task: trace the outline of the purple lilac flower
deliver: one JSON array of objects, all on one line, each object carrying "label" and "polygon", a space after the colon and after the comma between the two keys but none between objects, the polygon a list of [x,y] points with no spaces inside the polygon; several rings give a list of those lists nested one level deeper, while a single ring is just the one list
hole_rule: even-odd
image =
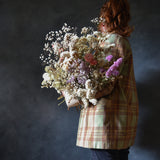
[{"label": "purple lilac flower", "polygon": [[82,61],[79,66],[79,69],[85,69],[86,68],[85,63],[86,62]]},{"label": "purple lilac flower", "polygon": [[75,65],[75,64],[74,61],[70,66],[72,69]]},{"label": "purple lilac flower", "polygon": [[83,84],[84,85],[87,79],[86,77],[78,76],[77,79],[79,84]]},{"label": "purple lilac flower", "polygon": [[118,70],[114,70],[112,73],[113,76],[118,76],[119,72]]},{"label": "purple lilac flower", "polygon": [[105,74],[108,79],[111,75],[113,73],[111,72],[113,71],[109,68]]},{"label": "purple lilac flower", "polygon": [[66,83],[71,83],[75,82],[75,78],[72,74],[72,76],[69,80],[68,79]]},{"label": "purple lilac flower", "polygon": [[123,58],[119,58],[119,60],[118,58],[116,62],[114,62],[114,66],[115,64],[118,68],[122,62]]},{"label": "purple lilac flower", "polygon": [[68,72],[71,72],[69,73],[74,72],[76,65],[74,61],[73,62],[69,67]]},{"label": "purple lilac flower", "polygon": [[106,61],[107,59],[109,63],[113,57],[113,55],[108,55],[106,58]]},{"label": "purple lilac flower", "polygon": [[120,59],[116,59],[118,60],[114,62],[114,65],[113,63],[107,71],[106,74],[105,74],[108,79],[111,75],[116,76],[118,76],[119,72],[117,69],[120,65],[122,62],[123,58],[118,58]]},{"label": "purple lilac flower", "polygon": [[86,74],[90,72],[90,69],[87,64],[83,61],[82,61],[79,66],[78,69],[79,67],[80,71],[85,71]]},{"label": "purple lilac flower", "polygon": [[112,64],[109,69],[112,71],[115,71],[113,70],[117,69],[117,64],[116,66],[114,62],[113,66]]}]

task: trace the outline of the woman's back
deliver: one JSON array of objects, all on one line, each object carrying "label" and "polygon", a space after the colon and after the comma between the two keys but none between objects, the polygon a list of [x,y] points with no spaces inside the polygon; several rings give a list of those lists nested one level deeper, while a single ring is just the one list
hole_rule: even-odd
[{"label": "woman's back", "polygon": [[116,47],[110,50],[106,55],[110,54],[114,55],[118,55],[122,57],[124,62],[120,74],[123,75],[123,79],[118,79],[111,93],[99,99],[97,106],[90,105],[90,107],[86,109],[81,110],[77,135],[77,140],[76,145],[82,147],[88,148],[107,149],[121,149],[126,148],[134,144],[136,134],[138,118],[139,108],[137,92],[136,84],[134,75],[134,71],[132,51],[128,39],[116,33],[111,33],[106,43],[110,44],[115,43]]}]

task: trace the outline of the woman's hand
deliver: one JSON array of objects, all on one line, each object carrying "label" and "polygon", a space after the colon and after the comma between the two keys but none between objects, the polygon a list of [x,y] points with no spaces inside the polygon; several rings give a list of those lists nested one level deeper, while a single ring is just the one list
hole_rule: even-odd
[{"label": "woman's hand", "polygon": [[103,96],[103,94],[104,90],[101,90],[97,92],[95,96],[96,100],[97,99]]},{"label": "woman's hand", "polygon": [[61,92],[61,93],[64,97],[64,92],[62,91]]},{"label": "woman's hand", "polygon": [[67,106],[68,106],[68,108],[74,107],[80,105],[78,104],[83,105],[83,102],[82,101],[77,99],[72,99],[68,104],[67,97],[65,97],[65,93],[64,91],[61,91],[62,94],[65,98]]}]

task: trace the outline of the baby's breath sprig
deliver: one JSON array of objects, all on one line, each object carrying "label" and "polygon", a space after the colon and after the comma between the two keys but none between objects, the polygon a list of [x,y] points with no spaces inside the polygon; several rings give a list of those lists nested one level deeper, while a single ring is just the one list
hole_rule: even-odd
[{"label": "baby's breath sprig", "polygon": [[45,42],[43,50],[44,52],[39,56],[41,57],[39,57],[42,62],[42,66],[47,65],[52,65],[52,67],[54,63],[58,61],[60,57],[59,54],[59,53],[63,51],[60,49],[64,48],[63,46],[66,42],[66,38],[68,35],[68,33],[70,33],[72,34],[68,36],[70,37],[76,35],[76,33],[77,27],[72,27],[67,24],[67,23],[64,23],[64,24],[60,30],[56,31],[50,31],[47,35],[46,33],[45,40],[47,42]]},{"label": "baby's breath sprig", "polygon": [[91,22],[94,23],[98,25],[99,23],[107,21],[104,19],[106,18],[101,17],[97,17],[93,19],[92,18]]}]

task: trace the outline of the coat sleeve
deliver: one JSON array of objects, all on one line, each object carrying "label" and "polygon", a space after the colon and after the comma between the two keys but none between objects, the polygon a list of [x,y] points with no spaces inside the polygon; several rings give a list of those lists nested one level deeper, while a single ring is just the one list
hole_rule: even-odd
[{"label": "coat sleeve", "polygon": [[[123,60],[119,68],[118,67],[119,75],[123,75],[122,72],[123,74],[124,67],[127,67],[123,64],[125,64],[129,62],[129,57],[132,55],[130,54],[131,52],[130,44],[127,38],[121,36],[117,38],[116,45],[116,53],[119,57],[120,59],[120,57],[124,59]],[[102,98],[101,97],[109,95],[114,89],[117,83],[118,79],[116,77],[111,83],[107,84],[105,88],[100,91],[96,97],[98,98]]]}]

